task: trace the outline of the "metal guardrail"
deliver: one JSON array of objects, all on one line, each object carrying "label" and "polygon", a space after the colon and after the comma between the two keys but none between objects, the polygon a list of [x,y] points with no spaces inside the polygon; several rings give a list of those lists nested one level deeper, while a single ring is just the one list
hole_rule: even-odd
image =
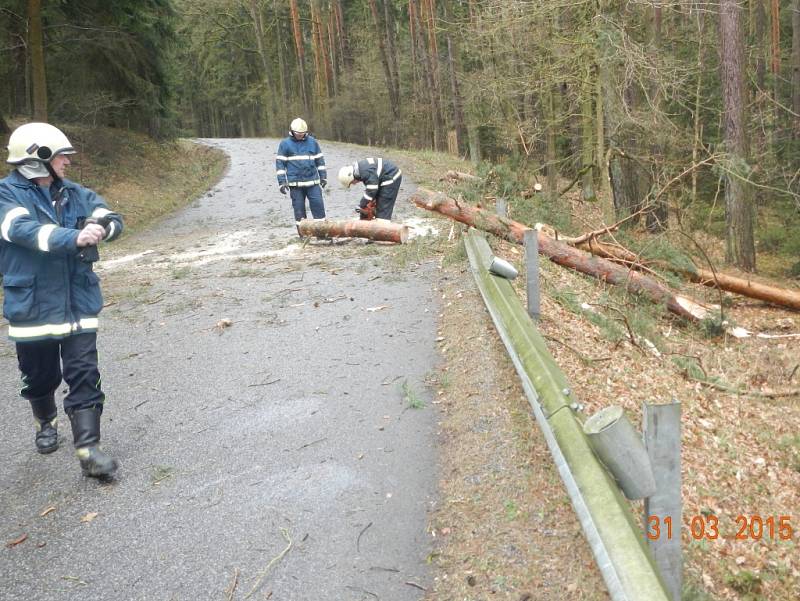
[{"label": "metal guardrail", "polygon": [[571,407],[574,402],[565,376],[547,350],[543,340],[508,280],[491,274],[487,269],[493,255],[485,238],[472,229],[465,234],[465,244],[475,279],[498,332],[515,366],[526,394],[549,448],[613,601],[670,601],[640,530],[626,501],[593,452]]}]

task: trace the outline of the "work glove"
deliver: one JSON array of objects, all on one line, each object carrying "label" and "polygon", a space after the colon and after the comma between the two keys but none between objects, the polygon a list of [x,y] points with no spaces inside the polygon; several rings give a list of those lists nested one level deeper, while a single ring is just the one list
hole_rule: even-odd
[{"label": "work glove", "polygon": [[327,180],[323,179],[320,182],[320,187],[324,189],[327,185]]},{"label": "work glove", "polygon": [[288,189],[288,185],[281,185],[279,189],[280,193],[285,195],[286,194],[287,194]]}]

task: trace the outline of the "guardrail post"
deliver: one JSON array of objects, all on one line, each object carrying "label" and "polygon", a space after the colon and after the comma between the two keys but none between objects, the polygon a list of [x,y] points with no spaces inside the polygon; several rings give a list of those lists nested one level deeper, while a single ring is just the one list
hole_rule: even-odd
[{"label": "guardrail post", "polygon": [[643,404],[643,436],[657,485],[655,493],[645,500],[644,508],[645,530],[656,563],[673,601],[681,601],[683,566],[681,544],[682,516],[681,489],[681,403],[675,400],[668,404]]},{"label": "guardrail post", "polygon": [[647,498],[657,490],[657,485],[652,471],[648,454],[639,434],[630,422],[621,406],[609,406],[592,415],[583,424],[584,433],[588,436],[591,445],[597,455],[612,475],[627,498],[631,500]]},{"label": "guardrail post", "polygon": [[535,320],[539,321],[540,315],[539,265],[538,246],[538,232],[535,230],[527,230],[524,234],[525,261],[526,269],[527,310],[529,315]]}]

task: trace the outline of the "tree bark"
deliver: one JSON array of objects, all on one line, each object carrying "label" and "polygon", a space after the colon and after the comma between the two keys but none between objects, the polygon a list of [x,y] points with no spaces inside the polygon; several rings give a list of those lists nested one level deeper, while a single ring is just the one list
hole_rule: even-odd
[{"label": "tree bark", "polygon": [[[459,88],[457,66],[458,48],[452,34],[450,26],[448,28],[446,36],[448,67],[452,99],[454,129],[455,127],[458,148],[460,154],[465,146],[465,130],[463,112],[463,103]],[[447,2],[443,4],[445,12],[445,19],[449,21],[448,6]]]},{"label": "tree bark", "polygon": [[[591,254],[559,242],[542,232],[537,232],[539,253],[545,256],[554,263],[570,268],[603,281],[622,287],[655,303],[665,305],[669,311],[691,321],[698,321],[711,316],[709,310],[696,301],[677,295],[654,280],[604,259],[592,256]],[[514,243],[523,244],[525,232],[532,229],[517,222],[496,216],[492,213],[447,197],[443,194],[420,188],[409,199],[419,207],[440,213],[455,220],[488,232]]]},{"label": "tree bark", "polygon": [[387,90],[392,114],[396,121],[399,117],[399,100],[396,95],[396,88],[386,48],[385,36],[381,33],[384,29],[381,25],[380,18],[375,0],[368,0],[368,2],[372,16],[374,29],[378,33],[377,37],[380,56],[384,72]]},{"label": "tree bark", "polygon": [[41,17],[41,0],[28,0],[29,42],[32,76],[33,116],[33,121],[48,122],[47,90],[42,24]]},{"label": "tree bark", "polygon": [[793,137],[800,140],[800,98],[800,0],[792,0],[791,10],[792,34],[792,57],[791,61],[792,77],[792,106],[795,114],[793,118]]},{"label": "tree bark", "polygon": [[[284,104],[288,101],[287,67],[286,63],[285,54],[284,36],[278,36],[276,40],[280,93],[280,97]],[[279,0],[274,0],[273,6],[276,17],[280,23],[279,7],[278,6]],[[281,116],[285,116],[283,113]]]},{"label": "tree bark", "polygon": [[309,109],[309,100],[307,91],[305,69],[305,62],[304,41],[302,35],[299,12],[297,4],[297,0],[290,0],[290,11],[292,24],[292,28],[295,45],[303,106],[304,109],[307,113]]},{"label": "tree bark", "polygon": [[752,21],[751,25],[753,32],[754,42],[755,64],[756,82],[759,90],[765,90],[766,78],[767,51],[765,42],[766,38],[766,13],[764,4],[765,0],[753,0],[751,5],[752,15]]},{"label": "tree bark", "polygon": [[[659,263],[658,266],[668,269],[682,275],[692,282],[701,284],[711,288],[715,288],[797,310],[800,310],[800,290],[793,290],[769,284],[765,284],[727,274],[698,267],[691,269],[679,269],[674,266]],[[609,245],[592,236],[587,238],[558,238],[563,242],[586,251],[594,255],[620,262],[630,267],[637,268],[644,266],[642,259],[635,253],[625,248],[615,245]]]},{"label": "tree bark", "polygon": [[593,115],[591,65],[585,69],[585,80],[582,86],[581,95],[581,124],[582,128],[581,143],[581,167],[583,171],[582,180],[582,198],[587,201],[596,201],[596,196],[593,183],[594,179],[593,174],[595,163],[593,156]]},{"label": "tree bark", "polygon": [[312,236],[325,239],[343,237],[357,237],[372,240],[393,242],[401,244],[407,241],[409,234],[408,226],[382,219],[338,221],[326,220],[313,220],[305,219],[300,221],[298,228],[301,236]]},{"label": "tree bark", "polygon": [[413,32],[417,35],[410,42],[416,46],[418,61],[421,65],[422,74],[425,80],[423,86],[426,90],[430,106],[429,110],[424,112],[431,115],[431,126],[432,142],[434,150],[440,150],[442,146],[442,121],[440,105],[438,99],[438,91],[436,87],[436,81],[433,73],[435,57],[431,58],[426,46],[421,26],[422,18],[417,0],[409,0],[409,16],[412,20]]},{"label": "tree bark", "polygon": [[557,84],[548,85],[545,95],[547,125],[546,126],[546,165],[547,163],[546,176],[547,194],[550,202],[554,202],[558,197],[558,179],[557,158],[556,137],[557,133],[556,96],[559,93]]},{"label": "tree bark", "polygon": [[[653,164],[652,171],[656,180],[664,162],[664,153],[659,134],[659,127],[661,111],[661,91],[658,82],[654,79],[651,85],[650,100],[652,106],[653,122],[653,136],[650,149]],[[652,233],[657,233],[666,230],[668,223],[668,194],[653,199],[653,203],[646,215],[646,227]],[[654,69],[658,72],[662,46],[662,0],[653,0],[653,10],[651,48]]]},{"label": "tree bark", "polygon": [[726,221],[727,225],[726,246],[726,259],[746,271],[755,271],[755,250],[753,234],[753,210],[750,186],[745,180],[749,175],[748,157],[749,153],[745,114],[746,96],[744,86],[744,58],[740,20],[740,8],[736,0],[721,0],[719,24],[721,83],[724,108],[723,119],[723,128],[725,141],[729,155],[728,170],[725,176]]},{"label": "tree bark", "polygon": [[271,67],[269,57],[265,45],[265,33],[263,21],[263,16],[257,0],[250,0],[249,8],[251,17],[253,21],[253,26],[256,39],[257,50],[261,61],[263,83],[265,88],[264,93],[269,99],[270,110],[266,112],[265,127],[266,131],[271,131],[272,120],[276,117],[277,109],[276,100],[276,96],[270,72]]},{"label": "tree bark", "polygon": [[[394,88],[393,92],[399,106],[401,102],[400,87],[400,72],[398,64],[398,58],[395,41],[395,27],[394,10],[391,0],[383,0],[385,30],[386,30],[387,53],[392,76],[392,80]],[[395,145],[399,143],[395,133]],[[397,126],[394,131],[397,132]]]}]

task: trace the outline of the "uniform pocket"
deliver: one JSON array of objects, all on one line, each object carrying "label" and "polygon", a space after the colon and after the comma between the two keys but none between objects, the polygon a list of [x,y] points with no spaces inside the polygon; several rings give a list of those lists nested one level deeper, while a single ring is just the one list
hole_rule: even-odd
[{"label": "uniform pocket", "polygon": [[39,314],[39,308],[35,300],[35,285],[36,279],[34,275],[3,275],[4,294],[3,313],[5,318],[10,322],[20,322],[31,321],[37,318]]},{"label": "uniform pocket", "polygon": [[73,307],[80,317],[94,316],[100,313],[103,305],[103,299],[100,287],[100,279],[94,272],[90,271],[77,274],[73,277],[72,293]]}]

